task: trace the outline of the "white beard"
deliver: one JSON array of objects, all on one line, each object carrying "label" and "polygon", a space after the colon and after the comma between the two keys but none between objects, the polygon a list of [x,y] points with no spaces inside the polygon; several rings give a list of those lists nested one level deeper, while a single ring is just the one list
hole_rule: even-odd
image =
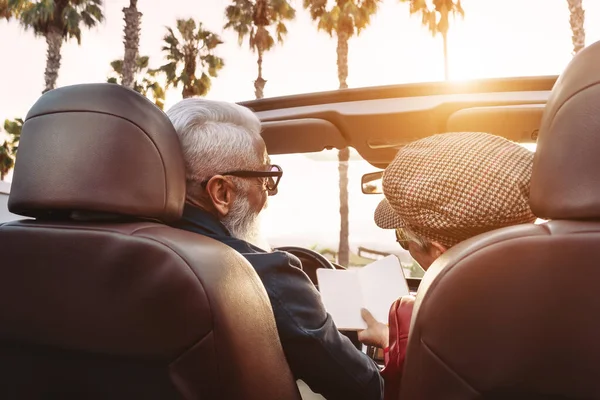
[{"label": "white beard", "polygon": [[269,252],[272,250],[268,242],[261,232],[261,226],[260,211],[252,210],[251,206],[247,198],[239,195],[235,200],[230,211],[221,221],[224,226],[229,230],[233,237],[243,240],[259,248]]}]

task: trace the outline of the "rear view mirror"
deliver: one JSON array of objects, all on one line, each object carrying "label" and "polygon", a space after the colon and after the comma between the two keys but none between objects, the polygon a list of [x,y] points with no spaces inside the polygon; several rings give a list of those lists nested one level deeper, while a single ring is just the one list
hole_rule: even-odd
[{"label": "rear view mirror", "polygon": [[377,171],[379,172],[370,173],[363,175],[362,180],[362,192],[365,194],[383,194],[382,183],[383,171]]}]

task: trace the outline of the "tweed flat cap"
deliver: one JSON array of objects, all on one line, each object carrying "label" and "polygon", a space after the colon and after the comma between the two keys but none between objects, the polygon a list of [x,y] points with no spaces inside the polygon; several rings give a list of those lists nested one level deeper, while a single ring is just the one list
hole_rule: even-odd
[{"label": "tweed flat cap", "polygon": [[434,135],[408,144],[399,150],[395,158],[384,171],[383,180],[384,199],[375,210],[375,223],[384,229],[407,228],[419,236],[449,247],[478,234],[506,226],[532,222],[536,219],[529,207],[530,180],[533,160],[533,153],[518,144],[492,134],[473,132],[459,132]]}]

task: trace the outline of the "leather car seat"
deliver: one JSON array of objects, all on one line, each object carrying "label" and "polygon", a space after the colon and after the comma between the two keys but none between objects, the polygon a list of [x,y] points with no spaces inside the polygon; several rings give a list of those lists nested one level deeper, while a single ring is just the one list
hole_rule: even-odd
[{"label": "leather car seat", "polygon": [[540,130],[531,183],[530,204],[536,216],[552,221],[546,223],[514,226],[481,235],[461,243],[448,251],[434,263],[425,275],[416,299],[399,399],[600,399],[600,383],[598,372],[600,361],[600,68],[600,43],[596,43],[576,55],[556,83],[545,108]]},{"label": "leather car seat", "polygon": [[164,225],[181,217],[185,196],[185,174],[182,153],[175,130],[166,115],[138,93],[113,84],[86,84],[61,88],[45,93],[29,111],[23,129],[9,201],[9,211],[32,219],[0,225],[0,399],[299,399],[299,392],[283,354],[268,297],[257,275],[246,260],[230,248],[211,239]]}]

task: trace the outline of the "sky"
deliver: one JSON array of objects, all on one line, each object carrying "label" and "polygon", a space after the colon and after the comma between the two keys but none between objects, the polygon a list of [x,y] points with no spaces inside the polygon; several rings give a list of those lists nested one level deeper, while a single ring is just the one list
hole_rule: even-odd
[{"label": "sky", "polygon": [[[450,74],[452,79],[559,74],[570,59],[572,50],[567,0],[462,0],[466,18],[453,21],[449,37]],[[421,25],[419,16],[409,16],[408,5],[394,0],[384,0],[368,29],[349,42],[349,87],[360,87],[443,79],[442,43],[440,38],[434,39]],[[226,66],[214,83],[208,98],[236,101],[253,99],[253,81],[256,75],[256,57],[245,46],[239,47],[235,33],[223,30],[225,8],[231,0],[179,0],[161,1],[141,0],[138,6],[143,15],[140,45],[140,54],[151,56],[151,64],[156,67],[162,63],[161,42],[166,26],[174,26],[176,18],[193,18],[221,35],[225,42],[217,53],[225,59]],[[300,0],[291,0],[297,11],[297,19],[288,26],[289,34],[285,44],[265,56],[264,73],[267,82],[265,96],[276,96],[337,89],[335,40],[316,30],[316,26],[302,8]],[[0,21],[0,86],[5,95],[0,96],[0,119],[24,115],[43,89],[46,48],[45,41],[24,30],[14,21]],[[81,47],[74,41],[65,43],[58,85],[105,81],[110,70],[109,61],[123,57],[122,34],[122,8],[128,5],[128,0],[106,0],[104,5],[105,21],[98,27],[83,33]],[[600,20],[600,0],[585,0],[587,45],[600,39],[600,25],[594,22]],[[182,98],[177,90],[169,93],[167,106]]]},{"label": "sky", "polygon": [[[452,21],[449,37],[450,79],[455,80],[481,78],[559,74],[570,60],[572,48],[567,0],[462,0],[466,18]],[[408,5],[394,0],[384,0],[369,27],[349,42],[349,87],[359,87],[443,80],[442,38],[433,38],[421,24],[419,16],[409,16]],[[265,218],[265,227],[270,234],[290,238],[305,246],[312,239],[298,240],[303,235],[310,235],[324,245],[336,246],[339,220],[337,198],[337,167],[335,163],[319,163],[300,155],[274,157],[286,170],[279,195],[274,198]],[[231,0],[179,0],[161,1],[141,0],[137,6],[143,14],[139,54],[150,56],[151,67],[159,67],[163,62],[160,47],[166,26],[174,26],[177,18],[193,18],[220,35],[225,42],[216,53],[225,59],[225,67],[214,81],[208,98],[232,101],[250,100],[254,95],[253,82],[256,76],[256,56],[248,50],[246,43],[239,47],[236,34],[224,30],[224,10]],[[269,97],[337,89],[336,41],[318,30],[299,0],[291,0],[297,11],[297,20],[287,25],[289,33],[284,45],[277,47],[264,57],[265,96]],[[14,21],[0,21],[0,119],[22,117],[39,96],[43,87],[46,50],[45,41],[24,30]],[[83,33],[81,47],[75,41],[64,44],[58,86],[89,82],[104,82],[110,71],[110,61],[123,57],[123,27],[122,8],[128,6],[129,0],[106,0],[104,5],[105,21],[98,27]],[[375,170],[364,162],[355,162],[350,165],[351,183],[351,240],[354,245],[390,237],[389,232],[378,231],[372,223],[372,213],[378,197],[360,194],[360,174]],[[591,44],[600,38],[600,0],[583,0],[586,11],[586,44]],[[321,209],[318,221],[325,222],[317,229],[312,218],[301,218],[297,212],[303,205]],[[288,183],[307,176],[307,168],[322,177],[308,186]],[[170,90],[167,95],[166,109],[181,99],[180,90]],[[281,223],[283,215],[295,222],[284,229]]]}]

